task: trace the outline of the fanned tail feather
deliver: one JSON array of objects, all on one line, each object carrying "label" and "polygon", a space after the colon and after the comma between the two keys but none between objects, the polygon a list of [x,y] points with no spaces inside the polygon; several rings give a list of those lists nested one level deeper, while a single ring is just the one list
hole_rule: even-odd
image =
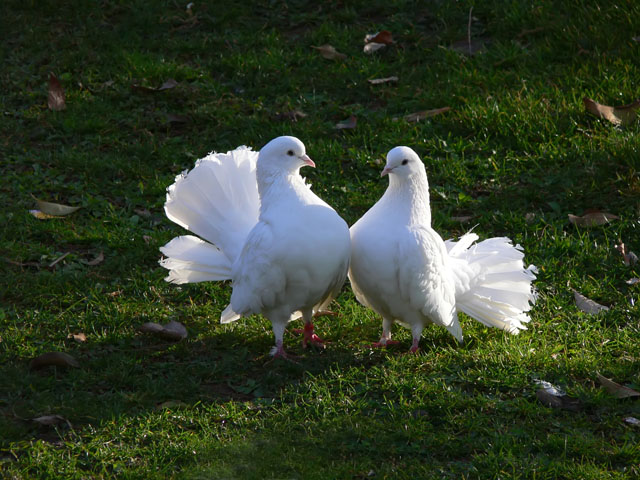
[{"label": "fanned tail feather", "polygon": [[[232,265],[241,251],[247,236],[258,220],[260,204],[256,178],[256,162],[258,154],[245,146],[226,153],[212,153],[197,161],[193,169],[177,176],[174,184],[167,189],[165,212],[170,220],[199,236],[186,235],[175,238],[160,249],[165,257],[158,263],[169,271],[166,281],[179,284],[206,281],[226,280],[231,278]],[[229,307],[221,314],[221,322],[226,323],[241,317]]]},{"label": "fanned tail feather", "polygon": [[187,235],[174,238],[159,250],[167,257],[160,260],[160,265],[169,270],[169,275],[164,279],[168,282],[178,284],[199,282],[206,281],[227,280],[231,278],[231,264],[226,256],[215,246],[191,235]]},{"label": "fanned tail feather", "polygon": [[258,153],[246,147],[241,147],[225,154],[213,153],[197,161],[195,167],[190,171],[177,176],[175,183],[168,188],[165,211],[168,218],[179,225],[218,247],[232,264],[244,245],[245,238],[257,222],[259,213],[259,200],[255,170]]},{"label": "fanned tail feather", "polygon": [[445,242],[454,267],[456,286],[456,308],[487,326],[499,328],[514,334],[525,328],[530,319],[527,313],[536,301],[536,293],[531,283],[536,279],[536,270],[534,266],[524,267],[522,249],[519,245],[513,246],[510,239],[503,237],[490,238],[474,245],[478,235],[467,233],[457,243],[450,240]]}]

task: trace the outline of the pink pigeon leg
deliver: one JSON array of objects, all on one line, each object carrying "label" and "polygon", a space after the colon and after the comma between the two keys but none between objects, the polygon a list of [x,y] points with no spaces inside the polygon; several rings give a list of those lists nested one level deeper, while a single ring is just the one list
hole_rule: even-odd
[{"label": "pink pigeon leg", "polygon": [[391,328],[393,321],[390,319],[383,317],[383,330],[382,335],[379,342],[375,342],[371,344],[371,348],[382,348],[388,345],[397,344],[400,342],[391,340]]},{"label": "pink pigeon leg", "polygon": [[283,347],[283,337],[287,322],[285,319],[285,321],[271,320],[272,324],[272,328],[274,333],[275,339],[275,345],[270,352],[274,359],[277,358],[282,358],[286,359],[288,356]]},{"label": "pink pigeon leg", "polygon": [[411,328],[412,332],[412,347],[410,348],[410,352],[412,353],[416,353],[419,349],[419,342],[420,340],[423,327],[422,324],[416,323],[414,324],[413,324]]},{"label": "pink pigeon leg", "polygon": [[318,347],[325,348],[324,341],[314,333],[314,327],[312,321],[313,316],[312,311],[303,311],[303,317],[305,321],[302,344],[303,348],[307,348],[309,343],[314,346]]}]

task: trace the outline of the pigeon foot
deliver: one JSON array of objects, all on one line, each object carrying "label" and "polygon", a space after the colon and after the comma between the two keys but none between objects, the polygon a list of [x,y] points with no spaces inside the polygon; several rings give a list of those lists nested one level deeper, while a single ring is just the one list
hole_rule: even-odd
[{"label": "pigeon foot", "polygon": [[303,339],[302,344],[303,348],[307,348],[308,344],[320,348],[326,348],[325,341],[319,337],[314,333],[314,328],[313,324],[305,324],[303,334]]}]

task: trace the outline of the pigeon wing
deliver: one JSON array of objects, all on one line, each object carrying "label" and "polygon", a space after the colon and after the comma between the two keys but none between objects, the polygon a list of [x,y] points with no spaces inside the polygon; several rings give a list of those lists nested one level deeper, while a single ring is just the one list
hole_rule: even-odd
[{"label": "pigeon wing", "polygon": [[433,322],[449,328],[456,321],[455,310],[455,288],[444,242],[438,234],[432,228],[421,226],[412,226],[399,243],[398,258],[398,273],[399,291],[402,299],[410,303],[411,307],[421,312]]},{"label": "pigeon wing", "polygon": [[241,315],[246,315],[261,312],[272,307],[281,301],[286,287],[286,276],[281,263],[278,259],[272,228],[268,223],[259,222],[250,232],[236,263],[233,268],[233,291],[230,302],[234,311]]}]

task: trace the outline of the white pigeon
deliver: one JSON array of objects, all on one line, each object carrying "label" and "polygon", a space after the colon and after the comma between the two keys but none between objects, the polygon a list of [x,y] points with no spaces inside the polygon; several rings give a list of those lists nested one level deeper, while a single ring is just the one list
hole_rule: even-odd
[{"label": "white pigeon", "polygon": [[271,321],[275,337],[274,356],[287,357],[283,347],[283,333],[288,322],[301,316],[305,321],[303,347],[309,342],[319,345],[323,342],[314,333],[312,320],[314,312],[324,309],[338,293],[346,278],[350,253],[350,238],[347,224],[332,208],[312,192],[299,173],[301,166],[316,166],[306,153],[304,144],[295,137],[285,136],[273,139],[258,153],[244,146],[223,154],[213,153],[198,161],[191,171],[178,176],[174,184],[168,188],[165,212],[169,219],[202,238],[189,235],[177,237],[160,249],[165,256],[159,263],[170,271],[166,281],[180,283],[231,279],[233,288],[230,302],[221,315],[221,323],[227,323],[247,315],[261,313]]},{"label": "white pigeon", "polygon": [[443,326],[461,343],[463,338],[457,312],[461,311],[488,326],[497,327],[514,334],[525,328],[530,319],[527,314],[536,298],[532,283],[535,278],[535,266],[524,267],[522,249],[519,245],[513,246],[508,238],[493,238],[474,244],[478,236],[469,232],[457,242],[450,241],[444,242],[438,233],[432,229],[428,182],[424,164],[411,148],[400,146],[388,152],[386,165],[381,174],[389,176],[389,186],[379,201],[351,227],[352,252],[349,273],[351,284],[358,300],[382,316],[383,330],[381,339],[375,346],[385,346],[391,341],[391,327],[394,320],[411,329],[413,340],[411,352],[417,351],[422,331],[426,324],[431,323]]}]

